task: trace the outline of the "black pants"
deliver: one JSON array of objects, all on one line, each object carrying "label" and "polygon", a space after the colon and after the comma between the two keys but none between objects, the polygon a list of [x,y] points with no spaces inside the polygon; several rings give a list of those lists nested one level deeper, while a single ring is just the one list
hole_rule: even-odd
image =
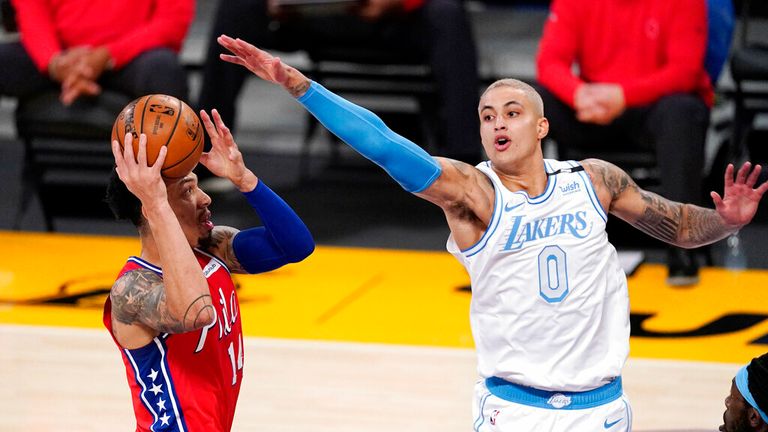
[{"label": "black pants", "polygon": [[[98,81],[102,87],[122,92],[132,97],[139,97],[146,94],[159,93],[171,95],[186,100],[188,96],[188,88],[186,74],[180,63],[176,53],[168,49],[155,49],[143,53],[121,69],[114,71],[106,71]],[[60,84],[51,80],[48,76],[40,73],[23,47],[19,42],[0,44],[0,82],[0,95],[22,98],[48,88],[53,89],[60,88]]]},{"label": "black pants", "polygon": [[569,159],[569,148],[576,148],[588,151],[592,149],[605,153],[613,149],[645,149],[655,152],[660,175],[661,193],[671,200],[698,204],[702,202],[702,180],[704,164],[704,148],[709,119],[709,109],[700,97],[689,94],[674,94],[663,97],[654,103],[646,106],[629,108],[609,125],[603,126],[579,122],[575,116],[574,110],[545,89],[537,87],[544,101],[545,115],[550,121],[550,135],[557,143],[560,159]]},{"label": "black pants", "polygon": [[468,17],[460,0],[430,0],[420,9],[408,15],[374,22],[365,22],[353,16],[319,17],[276,23],[267,15],[266,0],[225,0],[220,3],[209,43],[198,108],[208,109],[217,108],[227,125],[234,126],[236,101],[245,80],[251,73],[244,68],[226,63],[217,57],[223,50],[214,39],[221,34],[242,38],[260,48],[284,51],[310,50],[314,47],[329,47],[374,48],[397,53],[413,53],[430,65],[434,74],[440,99],[441,134],[445,139],[440,148],[447,155],[479,155],[481,150],[479,135],[479,124],[476,108],[478,101],[478,79],[476,50]]}]

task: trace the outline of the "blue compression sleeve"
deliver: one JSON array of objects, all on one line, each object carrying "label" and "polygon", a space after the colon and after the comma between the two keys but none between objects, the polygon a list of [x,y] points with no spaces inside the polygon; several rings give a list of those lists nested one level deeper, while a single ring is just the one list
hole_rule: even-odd
[{"label": "blue compression sleeve", "polygon": [[407,191],[417,193],[427,188],[441,175],[441,167],[427,152],[412,142],[389,129],[380,118],[373,113],[338,96],[313,81],[305,94],[297,100],[329,130],[361,154],[381,167]]},{"label": "blue compression sleeve", "polygon": [[255,189],[243,194],[249,203],[259,215],[264,226],[241,231],[233,237],[233,248],[235,256],[245,270],[251,273],[261,273],[275,269],[289,263],[301,261],[312,253],[314,249],[314,241],[309,231],[303,222],[293,210],[275,193],[260,180]]}]

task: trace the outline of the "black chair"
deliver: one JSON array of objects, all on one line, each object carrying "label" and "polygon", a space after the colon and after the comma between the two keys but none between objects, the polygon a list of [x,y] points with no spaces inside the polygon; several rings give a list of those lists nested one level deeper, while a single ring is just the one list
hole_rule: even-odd
[{"label": "black chair", "polygon": [[54,231],[53,217],[57,214],[76,214],[77,198],[85,188],[98,192],[88,196],[96,200],[102,195],[114,162],[111,154],[110,141],[112,126],[117,115],[130,100],[127,95],[107,90],[96,97],[79,99],[70,106],[64,106],[58,101],[59,89],[51,89],[19,100],[15,115],[17,134],[24,144],[25,152],[20,198],[13,229],[20,229],[25,215],[34,196],[39,197],[47,231]]},{"label": "black chair", "polygon": [[748,0],[744,0],[741,5],[740,17],[741,27],[736,46],[734,47],[730,63],[730,67],[735,86],[733,98],[735,108],[732,132],[730,159],[735,161],[748,159],[750,152],[748,146],[751,133],[755,130],[755,119],[758,114],[768,113],[768,43],[764,40],[759,40],[757,35],[750,33],[755,33],[753,19],[768,16],[768,6],[763,2]]},{"label": "black chair", "polygon": [[[311,78],[335,93],[354,100],[367,108],[372,109],[389,123],[389,115],[400,118],[409,117],[412,121],[408,125],[416,125],[416,130],[404,130],[396,128],[397,132],[419,143],[429,149],[433,149],[437,143],[438,99],[436,87],[430,66],[420,57],[414,53],[401,52],[397,53],[382,50],[345,47],[324,47],[307,51],[311,64],[307,72]],[[300,175],[302,180],[309,178],[311,145],[319,123],[309,113],[300,158]],[[339,141],[335,136],[331,136],[331,161],[338,161],[339,151]],[[390,104],[380,104],[385,100],[390,100]]]}]

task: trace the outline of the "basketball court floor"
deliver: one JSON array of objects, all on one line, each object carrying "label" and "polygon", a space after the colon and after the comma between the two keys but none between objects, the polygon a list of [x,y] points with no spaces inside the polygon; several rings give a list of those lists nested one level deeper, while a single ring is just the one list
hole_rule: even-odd
[{"label": "basketball court floor", "polygon": [[[307,260],[264,275],[237,276],[245,343],[245,374],[235,423],[237,431],[471,431],[471,389],[476,379],[474,355],[468,321],[469,281],[461,266],[446,252],[322,246]],[[0,431],[82,431],[131,430],[134,424],[124,370],[116,347],[101,323],[101,306],[124,258],[139,251],[137,239],[121,236],[60,234],[1,231],[0,243],[11,246],[0,250],[0,392]],[[740,365],[768,350],[768,273],[764,270],[730,271],[719,268],[704,268],[700,285],[690,289],[671,288],[664,283],[665,267],[645,262],[629,278],[633,332],[630,359],[625,369],[625,389],[634,404],[634,431],[714,431],[719,426],[730,381]]]}]

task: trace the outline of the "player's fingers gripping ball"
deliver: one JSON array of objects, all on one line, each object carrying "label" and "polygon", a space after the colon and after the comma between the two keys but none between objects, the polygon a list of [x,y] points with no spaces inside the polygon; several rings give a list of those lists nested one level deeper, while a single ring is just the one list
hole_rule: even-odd
[{"label": "player's fingers gripping ball", "polygon": [[[136,144],[140,134],[144,133],[147,138],[147,164],[154,164],[161,147],[167,146],[167,154],[161,172],[162,176],[169,179],[181,178],[188,174],[197,164],[203,151],[204,136],[200,120],[194,111],[186,103],[172,96],[157,94],[142,96],[128,104],[119,114],[112,128],[112,140],[117,140],[122,151],[126,133],[131,133]],[[134,144],[134,155],[138,156],[138,146]]]}]

